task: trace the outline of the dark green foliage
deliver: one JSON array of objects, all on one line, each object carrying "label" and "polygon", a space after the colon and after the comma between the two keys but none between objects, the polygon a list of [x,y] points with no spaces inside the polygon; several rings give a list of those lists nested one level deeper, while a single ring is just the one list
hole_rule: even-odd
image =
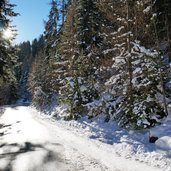
[{"label": "dark green foliage", "polygon": [[16,46],[16,48],[18,48],[17,54],[18,58],[18,67],[16,69],[16,75],[18,83],[20,81],[22,76],[23,76],[24,72],[27,72],[28,74],[28,70],[30,65],[29,66],[31,55],[32,55],[31,52],[31,46],[29,41],[25,42],[24,42],[19,45]]},{"label": "dark green foliage", "polygon": [[[16,50],[12,45],[11,41],[14,39],[15,35],[15,28],[10,25],[11,17],[17,16],[18,14],[13,11],[13,7],[14,9],[15,5],[11,4],[6,0],[2,0],[0,3],[0,105],[4,104],[8,104],[8,103],[13,101],[16,97],[16,80],[14,70],[16,65],[17,59],[16,54]],[[5,32],[8,30],[10,30],[11,34],[14,34],[10,37],[5,36]],[[13,92],[10,91],[13,90]]]},{"label": "dark green foliage", "polygon": [[48,20],[45,24],[45,28],[44,35],[46,44],[45,48],[45,52],[47,56],[47,60],[48,59],[52,56],[51,54],[52,52],[54,56],[55,54],[56,53],[52,51],[52,48],[55,52],[55,48],[56,44],[55,46],[57,39],[56,41],[57,37],[57,31],[59,28],[59,16],[58,5],[56,0],[52,0],[51,5],[51,7]]}]

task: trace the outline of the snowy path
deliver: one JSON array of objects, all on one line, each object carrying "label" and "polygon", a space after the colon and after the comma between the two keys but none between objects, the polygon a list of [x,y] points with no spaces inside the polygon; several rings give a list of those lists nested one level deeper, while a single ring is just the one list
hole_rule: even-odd
[{"label": "snowy path", "polygon": [[159,169],[151,167],[141,162],[128,160],[122,157],[120,157],[111,153],[111,149],[109,145],[102,145],[102,143],[95,143],[86,137],[75,134],[69,130],[67,130],[59,125],[50,121],[39,118],[38,113],[37,113],[28,107],[20,106],[16,107],[7,107],[5,112],[0,118],[0,171],[138,171],[154,171],[158,171]]}]

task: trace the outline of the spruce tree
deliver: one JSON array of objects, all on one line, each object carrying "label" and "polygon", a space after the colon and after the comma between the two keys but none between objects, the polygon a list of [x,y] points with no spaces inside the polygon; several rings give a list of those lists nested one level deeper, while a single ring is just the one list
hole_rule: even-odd
[{"label": "spruce tree", "polygon": [[59,28],[59,13],[58,9],[57,2],[56,0],[52,0],[51,4],[51,8],[49,14],[48,20],[45,24],[45,29],[44,34],[46,46],[45,48],[45,52],[47,56],[48,60],[50,58],[51,54],[51,53],[55,54],[56,53],[52,51],[55,49],[55,45],[57,32]]},{"label": "spruce tree", "polygon": [[[159,94],[163,95],[161,84],[161,73],[162,63],[159,52],[156,48],[156,53],[153,53],[152,50],[146,48],[142,46],[140,41],[137,40],[136,31],[137,31],[135,22],[134,13],[130,13],[130,7],[134,8],[138,8],[137,6],[138,4],[133,1],[128,0],[120,2],[121,7],[119,15],[116,13],[116,18],[119,22],[120,26],[114,35],[116,55],[114,58],[114,63],[112,67],[114,70],[114,74],[109,80],[106,84],[109,94],[107,104],[108,109],[109,117],[118,120],[122,126],[137,128],[144,128],[153,126],[160,121],[159,120],[167,115],[163,105],[161,105],[157,96]],[[127,16],[126,18],[123,16]]]},{"label": "spruce tree", "polygon": [[51,9],[50,9],[48,21],[46,22],[45,27],[44,35],[45,41],[45,49],[44,54],[45,52],[44,66],[45,64],[44,76],[45,80],[43,90],[44,91],[50,94],[52,93],[53,95],[53,91],[56,91],[53,88],[54,80],[56,79],[54,76],[53,71],[53,63],[56,61],[57,51],[56,49],[58,40],[58,32],[60,28],[59,14],[58,5],[58,1],[54,0],[52,0],[51,5]]},{"label": "spruce tree", "polygon": [[6,0],[2,0],[0,3],[0,93],[0,104],[6,104],[13,101],[16,97],[16,80],[14,71],[17,60],[15,52],[16,52],[15,48],[12,45],[12,40],[13,40],[15,36],[16,30],[12,25],[11,27],[11,17],[17,16],[18,14],[14,12],[13,8],[14,8],[15,5],[8,3],[10,2]]},{"label": "spruce tree", "polygon": [[[86,1],[82,0],[80,0],[76,2],[77,6],[76,11],[77,41],[78,55],[74,62],[76,67],[75,66],[75,71],[77,79],[78,79],[75,84],[79,87],[77,93],[80,100],[76,100],[77,102],[77,106],[85,106],[89,103],[91,103],[99,98],[98,86],[97,81],[97,76],[99,71],[101,59],[101,48],[103,44],[103,39],[101,35],[102,16],[98,8],[98,3],[95,1],[90,0]],[[78,114],[82,111],[78,109]]]},{"label": "spruce tree", "polygon": [[77,82],[77,77],[75,71],[76,67],[75,62],[78,57],[77,36],[76,38],[77,31],[77,27],[75,22],[76,10],[76,1],[72,1],[72,3],[67,7],[66,20],[61,29],[60,42],[58,47],[60,56],[59,55],[58,59],[55,64],[56,72],[57,77],[58,75],[58,83],[59,97],[60,103],[65,103],[68,107],[69,118],[65,118],[68,119],[76,119],[77,115],[74,111],[75,96],[73,95],[75,94],[77,90],[75,87],[75,82]]}]

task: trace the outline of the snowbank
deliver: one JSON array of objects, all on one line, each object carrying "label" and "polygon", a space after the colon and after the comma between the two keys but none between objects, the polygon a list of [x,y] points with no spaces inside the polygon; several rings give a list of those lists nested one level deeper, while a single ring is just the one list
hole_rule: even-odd
[{"label": "snowbank", "polygon": [[171,158],[171,136],[164,136],[160,138],[156,141],[155,145],[156,143],[156,150],[157,150],[161,153],[162,153],[169,158]]},{"label": "snowbank", "polygon": [[[60,127],[73,133],[78,137],[86,138],[91,142],[103,151],[96,152],[99,150],[92,148],[92,155],[98,156],[99,160],[108,163],[108,165],[116,165],[118,169],[124,170],[126,168],[131,171],[136,170],[141,170],[137,167],[137,161],[145,165],[146,166],[150,166],[156,168],[153,170],[167,171],[171,171],[171,156],[167,155],[159,150],[158,149],[162,147],[167,145],[166,150],[170,149],[170,145],[171,145],[169,137],[167,137],[164,145],[164,139],[160,139],[156,142],[156,146],[154,143],[149,143],[149,135],[152,134],[161,137],[165,134],[169,135],[171,128],[171,119],[167,118],[162,124],[150,130],[141,131],[137,131],[131,130],[129,131],[119,127],[116,122],[110,122],[108,123],[104,122],[104,118],[102,116],[94,119],[89,120],[85,117],[78,121],[66,121],[60,120],[56,121],[53,118],[53,122]],[[153,171],[152,167],[150,170],[141,166],[145,170]],[[121,167],[123,164],[124,163],[124,167]],[[131,163],[127,162],[131,160]],[[130,166],[132,162],[133,166]],[[87,151],[87,149],[84,150]]]}]

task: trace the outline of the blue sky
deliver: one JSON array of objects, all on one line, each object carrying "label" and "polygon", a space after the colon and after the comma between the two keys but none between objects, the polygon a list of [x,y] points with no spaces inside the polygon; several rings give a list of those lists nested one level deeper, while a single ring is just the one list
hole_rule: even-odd
[{"label": "blue sky", "polygon": [[15,42],[18,43],[29,40],[31,41],[35,38],[39,37],[39,35],[43,33],[44,29],[44,27],[43,20],[47,20],[50,8],[50,4],[49,6],[51,0],[10,0],[9,2],[18,6],[16,7],[15,8],[15,12],[21,13],[20,14],[20,16],[13,18],[13,25],[16,25],[18,30],[18,35]]}]

